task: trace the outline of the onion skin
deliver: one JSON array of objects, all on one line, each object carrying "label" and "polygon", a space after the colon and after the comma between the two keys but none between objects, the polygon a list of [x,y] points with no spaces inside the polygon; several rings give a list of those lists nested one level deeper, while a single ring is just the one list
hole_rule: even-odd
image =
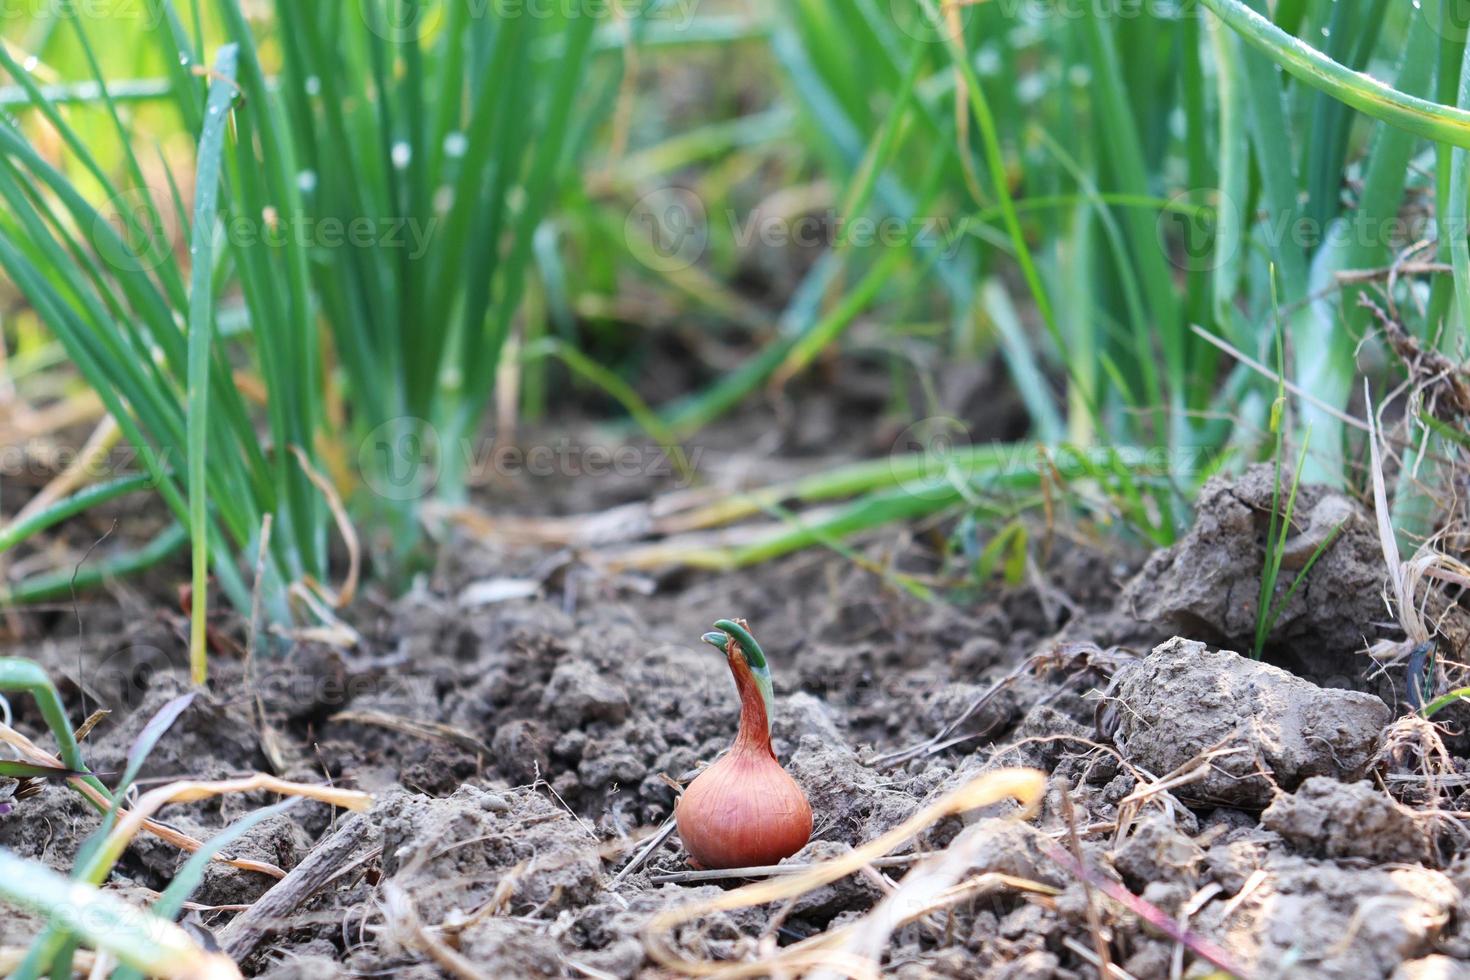
[{"label": "onion skin", "polygon": [[772,865],[800,850],[810,839],[813,815],[802,789],[781,766],[771,747],[766,701],[738,641],[732,636],[726,644],[726,657],[741,699],[740,727],[731,749],[692,782],[676,805],[676,822],[681,839],[693,865],[711,870]]}]

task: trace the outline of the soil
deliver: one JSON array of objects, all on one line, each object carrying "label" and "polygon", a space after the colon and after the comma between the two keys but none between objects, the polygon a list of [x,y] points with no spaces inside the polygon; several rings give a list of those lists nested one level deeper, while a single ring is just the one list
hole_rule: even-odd
[{"label": "soil", "polygon": [[[999,872],[1056,889],[1051,896],[998,888],[896,930],[881,968],[898,977],[1092,977],[1096,929],[1117,965],[1136,978],[1208,975],[1196,938],[1183,945],[1088,886],[1054,858],[1053,840],[1075,849],[1095,880],[1126,889],[1258,977],[1470,976],[1470,842],[1465,831],[1467,766],[1428,724],[1405,716],[1401,665],[1384,671],[1360,652],[1372,640],[1394,637],[1373,521],[1358,503],[1311,487],[1299,505],[1298,550],[1324,527],[1342,529],[1278,621],[1262,663],[1232,651],[1249,650],[1271,474],[1261,467],[1206,488],[1192,533],[1152,556],[1110,539],[1058,535],[1025,583],[920,599],[840,554],[810,551],[745,571],[612,577],[538,547],[490,542],[461,531],[443,543],[439,565],[396,601],[362,599],[352,616],[363,642],[348,650],[305,639],[251,673],[226,650],[215,657],[209,696],[197,698],[151,755],[142,783],[260,771],[369,791],[376,799],[354,858],[245,952],[246,973],[272,977],[445,976],[424,940],[425,928],[485,977],[664,977],[642,938],[654,914],[728,890],[738,881],[682,880],[688,863],[675,834],[620,880],[616,875],[672,813],[677,787],[728,746],[738,718],[732,683],[719,657],[698,639],[716,617],[745,616],[770,655],[775,682],[774,749],[812,802],[814,838],[792,863],[820,861],[872,840],[979,773],[1006,766],[1039,766],[1050,778],[1040,814],[1023,824],[999,810],[934,824],[895,852],[914,855],[947,848],[967,825],[975,872]],[[86,758],[98,772],[115,772],[151,714],[187,687],[177,615],[96,601],[60,617],[12,652],[39,660],[56,676],[75,718],[100,704],[113,711],[87,739]],[[749,959],[861,918],[906,873],[891,861],[788,903],[712,914],[678,928],[674,946],[690,958]],[[65,870],[98,819],[59,785],[0,817],[0,845]],[[229,853],[292,868],[348,827],[348,815],[307,803],[250,831]],[[648,496],[658,479],[586,479],[550,496],[529,478],[493,491],[540,513],[588,510]],[[230,939],[229,921],[275,882],[219,863],[193,898],[192,926]],[[182,855],[148,837],[129,849],[110,885],[138,896],[167,884]],[[203,838],[274,798],[258,793],[168,809],[167,822]],[[889,567],[932,571],[936,561],[926,535],[891,528],[859,549]],[[739,471],[743,443],[733,435],[701,464],[708,473]],[[37,927],[26,915],[0,916],[0,945],[22,945]],[[39,738],[44,727],[28,698],[13,699],[17,727]],[[800,441],[778,420],[770,440],[797,466]],[[535,595],[506,598],[492,583],[530,577],[541,583]]]}]

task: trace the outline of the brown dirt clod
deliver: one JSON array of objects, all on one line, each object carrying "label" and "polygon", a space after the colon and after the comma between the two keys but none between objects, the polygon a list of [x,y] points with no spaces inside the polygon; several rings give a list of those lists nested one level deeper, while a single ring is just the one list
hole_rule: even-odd
[{"label": "brown dirt clod", "polygon": [[1115,742],[1130,763],[1161,777],[1214,749],[1235,749],[1231,754],[1212,759],[1202,777],[1176,791],[1181,799],[1259,809],[1272,802],[1276,786],[1290,791],[1315,774],[1355,780],[1365,771],[1391,714],[1386,704],[1370,694],[1319,687],[1284,670],[1223,650],[1211,650],[1201,642],[1174,638],[1120,671],[1114,693],[1118,706]]}]

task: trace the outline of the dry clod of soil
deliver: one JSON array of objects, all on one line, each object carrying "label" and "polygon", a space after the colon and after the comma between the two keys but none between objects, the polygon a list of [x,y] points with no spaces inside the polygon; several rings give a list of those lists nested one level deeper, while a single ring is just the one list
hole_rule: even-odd
[{"label": "dry clod of soil", "polygon": [[[252,828],[231,844],[228,852],[231,857],[244,858],[274,863],[286,869],[293,867],[311,850],[313,843],[296,814],[282,814],[270,818]],[[247,871],[219,862],[209,862],[200,885],[191,897],[192,901],[207,905],[248,904],[257,900],[276,884],[275,880],[253,871]],[[176,817],[175,821],[181,823],[197,836],[207,839],[214,831],[206,826],[194,827]],[[174,858],[180,866],[188,858],[178,853]]]},{"label": "dry clod of soil", "polygon": [[582,823],[538,793],[527,789],[490,792],[466,783],[451,796],[438,799],[399,792],[387,795],[372,810],[372,821],[383,830],[382,873],[411,897],[423,922],[440,923],[459,911],[467,915],[501,894],[511,915],[532,908],[551,910],[586,904],[600,895],[602,870],[597,841]]},{"label": "dry clod of soil", "polygon": [[[1177,544],[1155,553],[1124,591],[1123,604],[1139,620],[1232,645],[1247,645],[1254,635],[1266,536],[1272,511],[1274,465],[1254,465],[1237,479],[1221,476],[1208,480],[1196,503],[1197,520]],[[1308,646],[1326,662],[1361,649],[1370,623],[1385,616],[1380,594],[1384,575],[1382,553],[1374,520],[1351,500],[1320,487],[1303,485],[1299,490],[1275,602],[1279,602],[1322,541],[1338,526],[1341,532],[1321,556],[1277,620],[1270,639],[1273,644]]]},{"label": "dry clod of soil", "polygon": [[1035,832],[1019,821],[1008,817],[985,817],[978,820],[967,829],[967,833],[988,838],[987,844],[979,852],[984,855],[983,870],[1031,880],[1058,887],[1066,885],[1069,879],[1054,862],[1040,850]]},{"label": "dry clod of soil", "polygon": [[997,968],[993,975],[998,980],[1050,980],[1065,975],[1060,968],[1060,962],[1057,956],[1051,952],[1036,950],[1025,954]]},{"label": "dry clod of soil", "polygon": [[1392,980],[1463,980],[1470,975],[1470,966],[1446,956],[1438,954],[1403,963],[1392,973]]},{"label": "dry clod of soil", "polygon": [[1435,847],[1422,819],[1368,782],[1342,783],[1327,777],[1311,777],[1292,794],[1281,794],[1262,815],[1262,824],[1292,844],[1299,851],[1309,855],[1336,858],[1358,857],[1385,863],[1436,863]]},{"label": "dry clod of soil", "polygon": [[[827,921],[848,910],[871,908],[883,898],[883,892],[871,878],[861,875],[844,878],[801,895],[792,900],[789,916]],[[830,841],[812,841],[788,860],[795,864],[811,864],[837,859],[853,850],[849,845]]]},{"label": "dry clod of soil", "polygon": [[1114,866],[1130,889],[1141,893],[1150,883],[1183,881],[1193,886],[1199,879],[1205,859],[1204,851],[1190,837],[1178,831],[1172,818],[1160,811],[1152,810],[1139,822],[1132,835],[1119,846],[1113,855]]},{"label": "dry clod of soil", "polygon": [[1264,875],[1239,903],[1209,902],[1194,920],[1196,929],[1212,937],[1251,969],[1251,975],[1260,978],[1312,977],[1327,980],[1356,980],[1390,976],[1402,961],[1431,955],[1461,895],[1446,875],[1425,868],[1353,869],[1327,861],[1317,861],[1289,855],[1269,854],[1261,865]]},{"label": "dry clod of soil", "polygon": [[589,722],[604,721],[616,725],[627,718],[630,706],[627,693],[622,687],[603,676],[594,664],[585,661],[567,660],[557,666],[543,695],[541,703],[542,712],[557,724],[559,730],[567,730]]},{"label": "dry clod of soil", "polygon": [[790,758],[787,770],[803,789],[815,814],[814,839],[835,841],[855,846],[865,843],[912,815],[920,807],[919,797],[903,777],[881,773],[863,764],[851,747],[843,742],[830,742],[819,735],[806,735]]},{"label": "dry clod of soil", "polygon": [[1260,809],[1272,802],[1276,786],[1290,791],[1312,776],[1324,775],[1350,781],[1361,776],[1372,758],[1381,732],[1391,718],[1387,705],[1373,695],[1319,687],[1288,672],[1226,650],[1212,651],[1201,643],[1176,637],[1120,671],[1114,693],[1118,703],[1115,743],[1130,763],[1160,777],[1217,747],[1237,749],[1232,754],[1215,758],[1205,776],[1174,791],[1186,801]]}]

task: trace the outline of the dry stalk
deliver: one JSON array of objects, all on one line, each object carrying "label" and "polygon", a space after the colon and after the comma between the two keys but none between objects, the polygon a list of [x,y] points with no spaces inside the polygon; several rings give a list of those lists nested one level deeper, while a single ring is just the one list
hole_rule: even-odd
[{"label": "dry stalk", "polygon": [[144,794],[133,808],[124,812],[99,850],[103,854],[120,855],[134,837],[147,826],[152,815],[168,804],[191,802],[218,796],[247,793],[263,790],[286,796],[305,797],[334,806],[359,812],[367,810],[372,805],[372,796],[366,793],[318,785],[289,782],[268,774],[258,773],[252,776],[239,779],[213,782],[201,781],[181,781],[165,785]]},{"label": "dry stalk", "polygon": [[375,710],[348,710],[332,715],[330,720],[336,722],[349,722],[378,727],[421,739],[442,741],[485,757],[491,756],[491,750],[479,739],[465,731],[443,723],[410,719]]},{"label": "dry stalk", "polygon": [[[39,748],[25,736],[6,725],[0,724],[0,740],[16,747],[26,759],[41,765],[62,767],[61,760]],[[191,854],[204,846],[202,841],[166,825],[146,818],[141,825],[141,829]],[[277,879],[285,878],[286,872],[271,863],[244,859],[232,859],[217,855],[216,860],[240,869],[264,874]],[[71,777],[66,781],[100,810],[106,811],[114,804],[110,798],[80,777]],[[131,811],[121,809],[120,816],[125,818]]]},{"label": "dry stalk", "polygon": [[[771,963],[732,964],[683,958],[668,945],[669,934],[676,926],[710,913],[762,905],[794,897],[853,874],[941,819],[1007,799],[1015,799],[1023,805],[1022,818],[1033,814],[1045,790],[1045,774],[1033,769],[1007,769],[984,773],[884,834],[846,854],[817,865],[802,874],[760,882],[702,901],[660,913],[645,927],[644,940],[650,956],[672,971],[697,976],[740,976],[772,973]],[[790,971],[819,966],[849,970],[847,976],[870,976],[875,968],[870,960],[860,957],[839,956],[800,945],[781,953],[781,968]]]},{"label": "dry stalk", "polygon": [[307,477],[323,495],[347,550],[349,561],[348,573],[340,589],[334,592],[327,586],[320,586],[327,595],[331,596],[334,605],[338,610],[347,607],[355,596],[359,586],[361,563],[361,548],[358,536],[339,493],[331,482],[313,466],[303,450],[297,445],[290,448]]},{"label": "dry stalk", "polygon": [[[1112,963],[1108,941],[1104,934],[1102,919],[1094,889],[1090,881],[1084,876],[1083,881],[1087,904],[1087,919],[1089,932],[1096,955],[1095,964],[1103,976],[1110,974]],[[1084,857],[1075,819],[1075,813],[1071,797],[1071,788],[1064,780],[1059,787],[1061,807],[1066,825],[1069,850],[1080,868],[1084,865]]]},{"label": "dry stalk", "polygon": [[479,970],[473,962],[437,937],[425,927],[411,899],[403,889],[392,882],[386,882],[383,888],[383,908],[386,922],[396,940],[405,947],[423,953],[447,973],[462,980],[489,980],[489,975]]},{"label": "dry stalk", "polygon": [[1201,779],[1210,773],[1214,759],[1250,751],[1245,747],[1226,748],[1224,744],[1238,737],[1233,733],[1219,743],[1201,752],[1162,777],[1150,777],[1148,782],[1142,782],[1118,804],[1116,842],[1120,844],[1127,835],[1143,806],[1152,797],[1162,794],[1166,796],[1166,803],[1171,813],[1183,808],[1172,795],[1173,790]]}]

